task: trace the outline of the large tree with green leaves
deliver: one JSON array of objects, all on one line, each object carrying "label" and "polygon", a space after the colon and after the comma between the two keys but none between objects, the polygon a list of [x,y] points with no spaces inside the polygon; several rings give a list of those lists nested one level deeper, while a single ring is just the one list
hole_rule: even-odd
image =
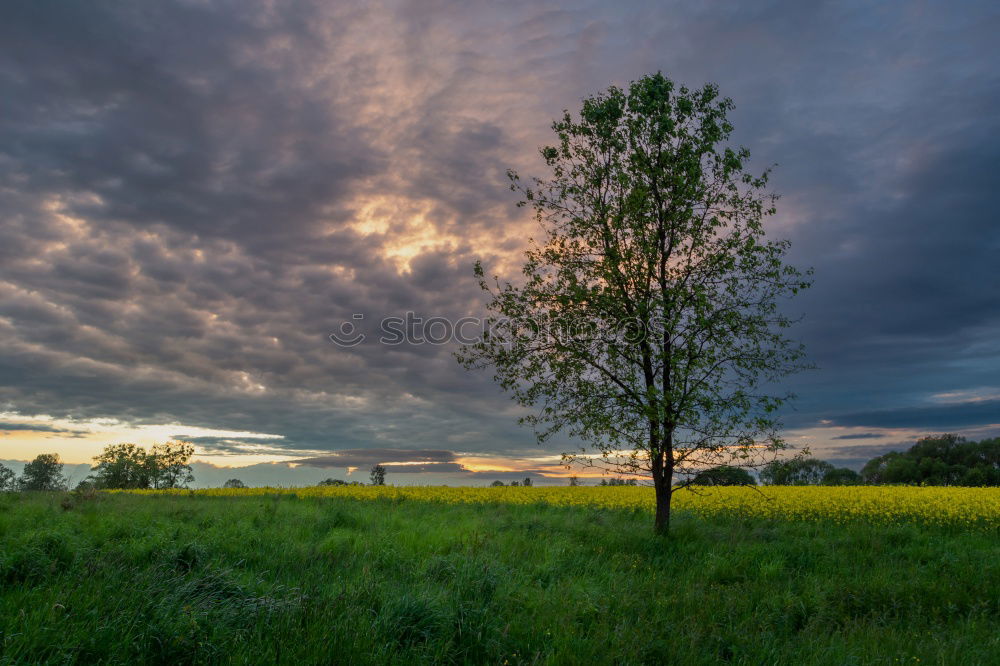
[{"label": "large tree with green leaves", "polygon": [[30,462],[26,464],[18,481],[19,489],[25,491],[57,491],[66,489],[67,482],[62,473],[63,465],[58,454],[40,454]]},{"label": "large tree with green leaves", "polygon": [[457,354],[466,367],[493,367],[497,381],[523,405],[535,408],[523,421],[533,426],[542,442],[561,431],[584,442],[567,460],[606,467],[615,473],[650,476],[656,491],[655,526],[660,533],[668,530],[672,494],[702,470],[721,465],[751,467],[767,463],[784,444],[775,412],[789,396],[775,387],[783,376],[802,367],[803,349],[784,335],[792,320],[779,309],[779,302],[809,285],[809,276],[784,262],[789,242],[767,240],[762,221],[775,212],[776,197],[766,191],[768,172],[755,176],[747,171],[748,150],[726,146],[732,127],[726,116],[734,105],[711,84],[693,91],[657,74],[585,100],[578,118],[568,112],[552,125],[559,141],[540,150],[552,174],[527,186],[511,171],[511,188],[522,193],[545,234],[527,250],[522,280],[515,284],[487,278],[480,263],[475,268],[482,288],[490,292],[488,334]]},{"label": "large tree with green leaves", "polygon": [[94,458],[95,462],[93,479],[96,487],[109,489],[174,488],[183,487],[194,479],[189,461],[194,452],[193,446],[183,442],[168,442],[163,444],[154,444],[149,451],[134,444],[126,443],[107,446],[102,453]]}]

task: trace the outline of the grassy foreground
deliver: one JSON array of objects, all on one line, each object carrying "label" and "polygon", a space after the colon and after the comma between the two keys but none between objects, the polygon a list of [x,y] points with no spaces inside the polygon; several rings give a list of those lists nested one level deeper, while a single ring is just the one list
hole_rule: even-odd
[{"label": "grassy foreground", "polygon": [[87,499],[54,494],[0,496],[0,663],[594,663],[916,663],[995,664],[1000,650],[1000,544],[996,530],[900,522],[893,525],[678,514],[670,541],[652,536],[648,511],[540,504],[427,502],[399,496],[370,499],[293,495],[101,495]]}]

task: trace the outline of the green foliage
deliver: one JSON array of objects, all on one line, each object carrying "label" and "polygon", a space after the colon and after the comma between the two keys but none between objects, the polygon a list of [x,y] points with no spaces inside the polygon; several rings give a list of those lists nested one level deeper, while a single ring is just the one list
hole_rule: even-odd
[{"label": "green foliage", "polygon": [[848,468],[834,468],[825,472],[821,482],[824,485],[861,485],[861,475],[857,472]]},{"label": "green foliage", "polygon": [[18,490],[18,484],[16,474],[10,469],[0,464],[0,492],[12,492]]},{"label": "green foliage", "polygon": [[496,480],[491,483],[491,487],[501,487],[505,485],[502,481],[498,480]]},{"label": "green foliage", "polygon": [[165,444],[156,444],[148,451],[134,444],[126,443],[107,446],[101,454],[94,458],[96,464],[93,468],[92,481],[96,488],[109,489],[132,489],[184,487],[193,480],[192,469],[188,462],[194,451],[193,446],[180,442],[169,442]]},{"label": "green foliage", "polygon": [[618,474],[651,476],[658,491],[657,528],[666,529],[674,475],[693,475],[707,466],[762,464],[784,447],[775,410],[790,396],[772,390],[780,378],[801,368],[802,348],[783,335],[793,321],[779,310],[778,302],[810,285],[807,276],[784,262],[789,242],[767,240],[762,221],[774,212],[775,197],[766,192],[768,173],[756,176],[746,170],[750,152],[726,145],[733,128],[727,118],[734,105],[712,85],[689,90],[658,73],[585,100],[578,118],[568,112],[552,125],[558,143],[540,150],[551,176],[522,188],[518,174],[510,172],[512,190],[520,191],[545,233],[529,250],[518,285],[488,279],[479,263],[475,269],[481,287],[490,293],[488,336],[458,352],[458,359],[468,368],[492,367],[497,382],[524,406],[537,407],[521,421],[533,427],[541,441],[563,431],[600,451],[601,459],[568,453],[568,461],[598,466]]},{"label": "green foliage", "polygon": [[747,470],[730,466],[720,466],[697,473],[691,480],[691,485],[723,485],[727,486],[750,485],[756,485],[755,479]]},{"label": "green foliage", "polygon": [[234,478],[226,481],[223,485],[223,488],[233,488],[238,489],[247,487],[245,483],[244,483],[239,479]]},{"label": "green foliage", "polygon": [[194,452],[194,446],[183,442],[169,442],[161,444],[155,444],[150,448],[149,459],[152,470],[153,488],[177,488],[184,487],[194,480],[192,469],[188,463]]},{"label": "green foliage", "polygon": [[40,454],[32,461],[26,464],[18,481],[18,488],[23,491],[57,491],[66,489],[67,482],[62,473],[63,464],[57,454]]},{"label": "green foliage", "polygon": [[93,459],[97,463],[93,468],[95,485],[100,488],[119,489],[139,489],[152,487],[152,472],[147,451],[141,447],[130,443],[107,446],[101,454]]},{"label": "green foliage", "polygon": [[358,483],[356,482],[349,483],[343,480],[331,478],[328,478],[320,482],[316,485],[323,486],[338,486],[355,485]]},{"label": "green foliage", "polygon": [[370,471],[370,476],[371,484],[380,486],[385,485],[386,471],[385,467],[380,464],[375,464]]},{"label": "green foliage", "polygon": [[681,512],[674,519],[677,538],[666,544],[647,531],[645,513],[536,505],[450,505],[434,502],[393,503],[287,497],[141,496],[100,493],[66,512],[53,495],[3,495],[0,503],[0,663],[159,663],[546,664],[739,663],[744,664],[995,663],[1000,646],[1000,568],[995,534],[913,526],[823,525],[721,518],[693,520]]},{"label": "green foliage", "polygon": [[763,483],[769,485],[816,485],[822,483],[826,475],[835,469],[831,463],[814,458],[801,458],[797,457],[785,460],[775,460],[765,466],[760,472],[760,476]]},{"label": "green foliage", "polygon": [[944,435],[923,437],[906,452],[891,452],[871,460],[862,468],[861,477],[866,484],[903,484],[981,486],[1000,486],[1000,438],[989,439],[978,442],[969,442],[953,433]]}]

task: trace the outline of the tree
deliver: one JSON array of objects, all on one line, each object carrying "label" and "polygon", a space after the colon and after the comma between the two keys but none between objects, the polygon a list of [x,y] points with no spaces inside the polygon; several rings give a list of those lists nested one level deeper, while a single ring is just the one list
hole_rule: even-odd
[{"label": "tree", "polygon": [[581,486],[580,485],[580,481],[578,476],[574,475],[573,475],[569,477],[569,485],[573,487]]},{"label": "tree", "polygon": [[223,485],[223,488],[240,489],[248,487],[240,480],[235,478],[226,481]]},{"label": "tree", "polygon": [[492,487],[502,487],[505,485],[502,481],[498,480],[494,480],[490,485]]},{"label": "tree", "polygon": [[98,488],[105,489],[170,488],[182,487],[193,480],[192,470],[188,462],[194,450],[192,445],[180,442],[169,442],[165,444],[154,444],[149,451],[131,443],[126,443],[106,446],[102,453],[94,458],[96,465],[92,468],[94,485]]},{"label": "tree", "polygon": [[861,477],[865,483],[880,484],[961,485],[968,486],[1000,486],[1000,438],[989,439],[978,442],[969,442],[954,434],[944,434],[921,438],[905,452],[890,452],[872,459],[862,468]]},{"label": "tree", "polygon": [[474,267],[481,287],[491,295],[486,335],[457,352],[458,359],[468,368],[492,367],[496,381],[520,403],[537,409],[521,420],[534,428],[541,442],[561,431],[582,441],[579,452],[566,455],[567,461],[602,467],[617,473],[651,475],[656,495],[655,527],[660,534],[668,531],[672,495],[703,468],[735,463],[745,467],[762,464],[787,445],[779,436],[776,410],[791,396],[774,388],[780,378],[803,367],[803,348],[783,336],[793,320],[778,310],[778,302],[810,285],[808,276],[783,262],[789,242],[766,240],[762,220],[775,212],[776,197],[765,192],[769,173],[753,176],[745,170],[749,151],[724,146],[733,128],[726,117],[734,105],[711,84],[691,91],[658,73],[585,100],[578,119],[567,113],[552,125],[559,142],[540,151],[552,175],[525,188],[516,172],[509,172],[512,190],[521,192],[542,228],[543,238],[530,246],[518,285],[487,278],[480,262]]},{"label": "tree", "polygon": [[827,471],[823,476],[821,483],[823,485],[859,485],[861,482],[861,477],[859,473],[848,468],[834,468]]},{"label": "tree", "polygon": [[522,486],[527,487],[533,486],[531,478],[526,478],[522,481]]},{"label": "tree", "polygon": [[372,485],[380,486],[385,485],[386,468],[380,464],[375,464],[370,471],[370,479]]},{"label": "tree", "polygon": [[723,465],[702,471],[694,475],[691,481],[691,485],[721,485],[725,486],[756,485],[755,478],[746,470],[741,468]]},{"label": "tree", "polygon": [[135,489],[151,487],[152,479],[152,465],[146,450],[134,444],[127,443],[106,446],[104,451],[93,459],[97,464],[92,468],[94,485],[98,488],[119,489]]},{"label": "tree", "polygon": [[15,473],[10,469],[0,464],[0,492],[13,492],[17,490],[18,485]]},{"label": "tree", "polygon": [[184,487],[194,479],[193,472],[189,462],[194,452],[194,446],[184,442],[169,442],[162,444],[155,444],[151,447],[150,454],[151,476],[154,489],[177,488]]},{"label": "tree", "polygon": [[18,483],[20,489],[26,491],[51,491],[66,490],[67,483],[62,474],[63,464],[60,460],[58,454],[40,454],[32,461],[26,464]]},{"label": "tree", "polygon": [[793,458],[786,460],[775,460],[765,466],[761,471],[761,480],[767,485],[816,485],[821,483],[826,475],[835,469],[831,463],[814,458]]}]

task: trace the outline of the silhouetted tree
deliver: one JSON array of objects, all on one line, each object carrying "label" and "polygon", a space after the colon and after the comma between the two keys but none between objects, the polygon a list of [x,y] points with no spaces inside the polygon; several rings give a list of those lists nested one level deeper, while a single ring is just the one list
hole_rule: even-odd
[{"label": "silhouetted tree", "polygon": [[131,443],[124,443],[106,446],[102,453],[94,458],[96,465],[91,469],[94,473],[92,479],[95,486],[99,488],[118,489],[143,489],[152,487],[153,469],[148,452],[143,448]]},{"label": "silhouetted tree", "polygon": [[525,478],[522,483],[522,486],[529,487],[533,485],[532,482],[531,478]]},{"label": "silhouetted tree", "polygon": [[861,482],[861,477],[859,473],[848,468],[834,468],[826,472],[821,480],[822,485],[859,485]]},{"label": "silhouetted tree", "polygon": [[0,492],[12,492],[18,490],[18,485],[15,473],[10,469],[0,464]]},{"label": "silhouetted tree", "polygon": [[637,486],[638,484],[637,479],[632,479],[613,478],[609,479],[602,479],[599,485],[604,486]]},{"label": "silhouetted tree", "polygon": [[747,470],[730,466],[720,466],[700,472],[694,476],[691,482],[692,485],[719,485],[723,486],[756,485],[755,479]]},{"label": "silhouetted tree", "polygon": [[62,474],[63,464],[60,460],[58,454],[40,454],[32,461],[26,464],[18,483],[20,490],[27,491],[50,491],[65,490],[67,483]]},{"label": "silhouetted tree", "polygon": [[372,485],[380,486],[385,485],[386,470],[384,466],[380,464],[375,464],[370,471],[370,478]]},{"label": "silhouetted tree", "polygon": [[175,488],[184,487],[194,479],[193,472],[189,462],[194,452],[194,446],[184,442],[169,442],[162,444],[154,444],[150,451],[153,488]]},{"label": "silhouetted tree", "polygon": [[569,477],[569,485],[575,487],[580,485],[580,481],[579,478],[575,475]]},{"label": "silhouetted tree", "polygon": [[223,488],[242,489],[248,487],[239,479],[234,478],[226,481],[223,485]]},{"label": "silhouetted tree", "polygon": [[501,487],[505,485],[502,481],[498,480],[496,480],[491,483],[491,487]]},{"label": "silhouetted tree", "polygon": [[760,473],[761,481],[768,485],[816,485],[821,483],[825,475],[835,468],[831,463],[814,458],[794,458],[786,460],[775,460],[765,466]]}]

